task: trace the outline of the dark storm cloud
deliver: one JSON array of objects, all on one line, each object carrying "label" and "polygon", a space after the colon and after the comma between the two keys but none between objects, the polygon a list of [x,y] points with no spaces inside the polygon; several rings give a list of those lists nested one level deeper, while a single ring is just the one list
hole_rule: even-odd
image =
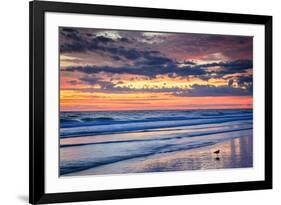
[{"label": "dark storm cloud", "polygon": [[120,42],[131,43],[131,42],[132,41],[127,38],[123,37],[119,39]]},{"label": "dark storm cloud", "polygon": [[151,55],[159,51],[142,51],[138,50],[135,48],[126,48],[123,46],[121,46],[120,42],[127,42],[130,40],[125,40],[125,38],[122,38],[118,40],[113,40],[110,38],[105,37],[101,36],[96,37],[90,40],[82,38],[81,38],[75,34],[76,35],[73,35],[72,39],[76,38],[77,40],[70,42],[64,43],[60,45],[60,50],[62,53],[65,52],[82,52],[91,51],[105,55],[111,56],[114,60],[118,56],[119,60],[123,58],[125,59],[132,60],[136,60],[142,57],[149,57],[151,58],[147,60],[153,60]]},{"label": "dark storm cloud", "polygon": [[248,96],[252,95],[252,87],[247,87],[249,88],[244,89],[237,87],[232,87],[231,85],[227,86],[223,86],[201,85],[195,84],[188,88],[181,88],[177,87],[169,88],[161,87],[149,88],[145,88],[137,89],[129,87],[122,87],[118,86],[119,82],[115,84],[109,81],[103,81],[96,78],[90,77],[80,78],[80,83],[84,83],[92,85],[98,85],[102,88],[90,88],[84,89],[82,88],[78,91],[85,92],[95,92],[100,91],[114,93],[124,93],[134,92],[132,93],[139,92],[145,92],[156,93],[167,92],[175,96],[189,97],[210,96]]},{"label": "dark storm cloud", "polygon": [[70,83],[69,84],[73,85],[77,85],[79,82],[76,80],[71,80],[66,82]]},{"label": "dark storm cloud", "polygon": [[[216,74],[216,77],[222,77],[227,74],[240,73],[244,73],[248,69],[252,67],[252,61],[244,60],[229,62],[225,62],[199,65],[183,66],[179,67],[173,60],[165,57],[159,56],[153,56],[149,53],[146,54],[142,53],[142,57],[139,61],[135,61],[136,65],[132,66],[111,67],[107,66],[78,66],[68,67],[63,71],[76,72],[80,72],[88,74],[94,74],[102,72],[110,73],[115,74],[132,74],[146,76],[150,78],[153,78],[158,75],[162,75],[166,74],[170,76],[174,75],[183,77],[194,76],[198,77],[204,80],[207,80],[213,77],[212,74]],[[246,78],[241,78],[241,84],[247,81],[251,81],[251,77]],[[209,71],[206,69],[212,67],[219,67],[219,69],[215,71]],[[121,57],[115,56],[117,58]]]},{"label": "dark storm cloud", "polygon": [[223,68],[218,72],[228,74],[232,73],[243,72],[247,69],[252,68],[253,66],[252,60],[235,60],[237,61],[225,62],[215,63],[200,65],[200,67],[206,67],[206,68],[210,67],[214,67],[219,66],[217,67]]},{"label": "dark storm cloud", "polygon": [[197,68],[206,69],[214,67],[218,67],[219,68],[213,71],[209,71],[207,70],[205,75],[199,76],[202,80],[207,80],[213,77],[219,78],[223,78],[225,75],[230,74],[242,74],[246,73],[248,69],[252,69],[253,65],[252,60],[235,60],[237,61],[223,62],[199,65],[194,67],[195,68]]},{"label": "dark storm cloud", "polygon": [[253,82],[253,80],[252,76],[242,76],[238,78],[238,83],[242,85],[244,84],[248,84]]},{"label": "dark storm cloud", "polygon": [[76,52],[95,51],[100,50],[105,51],[106,49],[105,45],[110,43],[115,42],[111,39],[106,37],[100,36],[95,37],[91,39],[85,39],[83,36],[73,32],[69,33],[71,34],[67,34],[67,37],[72,40],[60,44],[60,52]]},{"label": "dark storm cloud", "polygon": [[79,34],[78,30],[70,28],[60,28],[60,36],[63,37],[68,38],[66,39],[78,41],[82,39],[80,33]]},{"label": "dark storm cloud", "polygon": [[141,57],[142,53],[141,53],[134,48],[126,48],[121,45],[132,42],[127,38],[123,37],[115,39],[110,38],[105,36],[98,36],[93,33],[82,33],[83,29],[61,28],[60,31],[60,53],[69,52],[69,53],[76,52],[85,52],[90,51],[104,54],[108,54],[114,58],[119,57],[123,57],[130,60],[134,60]]},{"label": "dark storm cloud", "polygon": [[147,66],[134,67],[126,66],[120,67],[98,66],[86,66],[68,67],[63,71],[76,72],[81,72],[87,74],[94,74],[102,72],[110,73],[115,74],[132,74],[146,76],[150,78],[152,78],[156,77],[156,75],[170,74],[174,74],[178,76],[199,76],[205,74],[205,73],[204,69],[188,67],[176,67],[176,66],[172,64],[167,66],[165,65],[153,67]]},{"label": "dark storm cloud", "polygon": [[240,76],[239,78],[238,76],[237,82],[240,87],[244,87],[252,92],[253,88],[253,77],[251,76]]},{"label": "dark storm cloud", "polygon": [[[239,60],[228,62],[222,62],[199,65],[192,61],[187,60],[180,63],[175,60],[164,55],[159,50],[152,50],[148,49],[144,50],[137,47],[126,46],[126,43],[132,41],[127,37],[121,37],[114,39],[104,36],[96,36],[94,31],[89,38],[89,34],[82,29],[62,28],[60,31],[60,35],[67,38],[62,38],[60,45],[60,52],[85,52],[90,51],[111,57],[113,61],[117,61],[125,65],[118,68],[113,68],[102,66],[88,66],[84,68],[80,67],[70,67],[66,69],[69,71],[78,71],[88,73],[97,73],[102,71],[111,73],[124,74],[126,73],[131,74],[144,75],[152,78],[158,74],[175,74],[179,76],[188,76],[192,75],[197,76],[204,80],[207,80],[213,76],[222,77],[227,74],[242,73],[247,69],[252,68],[252,60]],[[191,37],[184,42],[196,43],[201,45],[204,42],[210,44],[219,41],[228,41],[229,38],[235,38],[233,37],[228,37],[212,35],[200,35],[185,34]],[[248,42],[247,39],[243,37],[239,38],[235,37],[236,41],[242,43]],[[220,67],[218,70],[209,72],[207,69],[213,67]],[[131,65],[130,67],[126,65],[129,59]]]},{"label": "dark storm cloud", "polygon": [[151,50],[141,50],[137,48],[125,46],[127,44],[133,42],[129,38],[123,37],[118,38],[114,39],[104,36],[97,36],[94,34],[90,35],[89,33],[82,33],[80,29],[62,28],[60,31],[61,40],[60,43],[60,52],[64,53],[65,52],[85,52],[89,51],[98,53],[112,57],[113,60],[130,60],[134,61],[138,60],[142,60],[142,63],[149,65],[155,65],[171,62],[169,58],[164,57],[159,51]]},{"label": "dark storm cloud", "polygon": [[166,57],[160,56],[147,55],[143,56],[144,58],[144,60],[140,62],[139,63],[147,65],[155,66],[156,65],[163,65],[167,64],[174,65],[174,61],[173,60]]},{"label": "dark storm cloud", "polygon": [[[119,86],[123,84],[123,82],[121,81],[114,83],[110,81],[105,81],[97,79],[99,78],[93,77],[84,77],[79,79],[79,83],[78,81],[77,84],[81,84],[98,85],[101,87],[99,88],[78,88],[79,91],[84,92],[95,92],[99,91],[115,93],[133,92],[133,93],[137,91],[140,92],[146,92],[157,93],[166,92],[175,93],[179,91],[184,91],[184,89],[179,88],[175,87],[171,88],[160,87],[150,88],[136,88],[138,89],[129,86],[127,87],[123,87]],[[75,88],[71,88],[71,90],[75,90]]]},{"label": "dark storm cloud", "polygon": [[61,32],[63,33],[67,32],[71,33],[75,32],[76,34],[77,30],[76,29],[70,28],[61,28]]},{"label": "dark storm cloud", "polygon": [[192,61],[184,61],[183,64],[190,65],[196,65],[196,63]]},{"label": "dark storm cloud", "polygon": [[191,97],[202,96],[247,96],[252,95],[252,91],[251,89],[233,88],[235,87],[225,86],[219,86],[205,85],[201,85],[195,84],[190,87],[192,88],[184,91],[182,91],[176,92],[175,95],[180,96],[187,96]]},{"label": "dark storm cloud", "polygon": [[99,79],[100,78],[92,77],[82,77],[84,78],[80,78],[79,80],[91,85],[98,85],[102,88],[100,89],[114,89],[114,84],[112,82],[108,81],[104,81]]}]

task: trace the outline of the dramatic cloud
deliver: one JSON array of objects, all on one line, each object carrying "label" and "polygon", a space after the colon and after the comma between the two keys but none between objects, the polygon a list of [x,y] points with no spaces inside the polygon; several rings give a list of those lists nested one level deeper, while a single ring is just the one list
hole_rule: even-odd
[{"label": "dramatic cloud", "polygon": [[83,82],[85,82],[91,85],[97,85],[101,87],[98,89],[112,89],[110,90],[114,89],[114,84],[112,82],[106,81],[101,80],[95,77],[85,77],[78,79]]},{"label": "dramatic cloud", "polygon": [[184,91],[180,91],[176,92],[176,95],[179,96],[186,96],[190,97],[199,96],[245,96],[252,95],[252,91],[248,89],[237,88],[229,86],[220,86],[218,87],[210,85],[199,85],[195,84],[189,89]]},{"label": "dramatic cloud", "polygon": [[173,65],[163,66],[159,66],[159,65],[155,67],[146,66],[136,67],[110,67],[106,66],[102,67],[95,66],[75,67],[69,67],[64,70],[64,71],[73,72],[80,72],[88,74],[94,74],[102,72],[110,73],[115,74],[130,74],[146,76],[152,78],[156,77],[158,75],[169,74],[167,75],[172,76],[172,74],[174,74],[178,76],[199,76],[205,74],[205,73],[204,69],[188,67],[180,68],[176,67]]},{"label": "dramatic cloud", "polygon": [[[227,74],[240,73],[244,73],[248,69],[252,69],[252,62],[248,60],[244,60],[231,62],[214,63],[210,64],[194,65],[196,63],[188,63],[188,65],[180,66],[178,65],[170,59],[163,57],[149,56],[142,61],[138,61],[135,66],[112,67],[106,66],[86,66],[68,67],[63,71],[75,72],[73,71],[81,72],[89,74],[104,72],[116,74],[131,74],[142,75],[147,76],[152,78],[158,75],[169,74],[173,74],[184,77],[189,76],[198,76],[204,79],[208,79],[212,77],[212,73],[220,77]],[[215,71],[208,71],[207,68],[211,68],[215,67],[219,68]],[[249,77],[245,77],[244,81],[246,79],[250,80]]]},{"label": "dramatic cloud", "polygon": [[251,60],[239,60],[235,61],[229,62],[224,62],[208,64],[200,65],[200,67],[217,67],[222,68],[218,70],[218,73],[223,74],[228,74],[239,73],[243,72],[248,69],[251,69],[253,65]]},{"label": "dramatic cloud", "polygon": [[[194,97],[222,97],[231,108],[231,97],[235,96],[238,104],[250,107],[253,90],[253,41],[251,36],[216,35],[184,33],[169,33],[134,31],[60,27],[59,32],[59,37],[61,89],[61,100],[65,106],[76,105],[85,103],[90,107],[102,109],[97,101],[85,101],[99,98],[100,104],[108,103],[117,109],[123,105],[149,105],[144,99],[153,101],[160,105],[165,104],[169,107],[183,107],[184,101]],[[137,96],[140,100],[135,102]]]}]

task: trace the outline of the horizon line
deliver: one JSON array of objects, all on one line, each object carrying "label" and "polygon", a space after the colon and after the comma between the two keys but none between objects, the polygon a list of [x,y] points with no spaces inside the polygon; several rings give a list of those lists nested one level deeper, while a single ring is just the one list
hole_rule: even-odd
[{"label": "horizon line", "polygon": [[121,112],[134,111],[182,111],[199,110],[231,110],[246,109],[253,110],[253,107],[243,107],[239,108],[206,108],[186,109],[143,109],[135,110],[137,109],[119,110],[67,110],[63,111],[59,110],[60,113],[65,112],[105,112],[107,111],[112,112],[116,111],[117,112],[123,111]]}]

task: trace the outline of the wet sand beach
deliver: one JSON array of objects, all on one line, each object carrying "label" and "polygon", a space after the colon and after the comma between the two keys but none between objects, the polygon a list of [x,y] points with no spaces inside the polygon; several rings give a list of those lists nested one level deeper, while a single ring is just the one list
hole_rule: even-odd
[{"label": "wet sand beach", "polygon": [[[201,170],[212,169],[235,168],[243,168],[252,167],[253,163],[252,158],[252,136],[245,136],[239,137],[218,143],[213,145],[195,149],[184,151],[180,151],[172,153],[166,154],[159,154],[153,156],[119,162],[97,167],[92,169],[88,169],[80,172],[75,173],[75,175],[93,175],[130,173],[135,173],[167,171]],[[217,155],[213,153],[215,151],[219,149],[220,153]]]}]

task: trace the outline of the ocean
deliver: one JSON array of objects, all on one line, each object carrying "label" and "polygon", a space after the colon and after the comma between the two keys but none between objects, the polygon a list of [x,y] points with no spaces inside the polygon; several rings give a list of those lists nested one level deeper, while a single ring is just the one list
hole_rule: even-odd
[{"label": "ocean", "polygon": [[[158,110],[136,111],[104,111],[82,112],[60,112],[60,176],[73,176],[94,175],[138,173],[193,170],[228,168],[239,168],[252,167],[252,139],[253,117],[252,109],[212,109],[208,110]],[[217,149],[221,150],[219,154],[212,153]]]}]

